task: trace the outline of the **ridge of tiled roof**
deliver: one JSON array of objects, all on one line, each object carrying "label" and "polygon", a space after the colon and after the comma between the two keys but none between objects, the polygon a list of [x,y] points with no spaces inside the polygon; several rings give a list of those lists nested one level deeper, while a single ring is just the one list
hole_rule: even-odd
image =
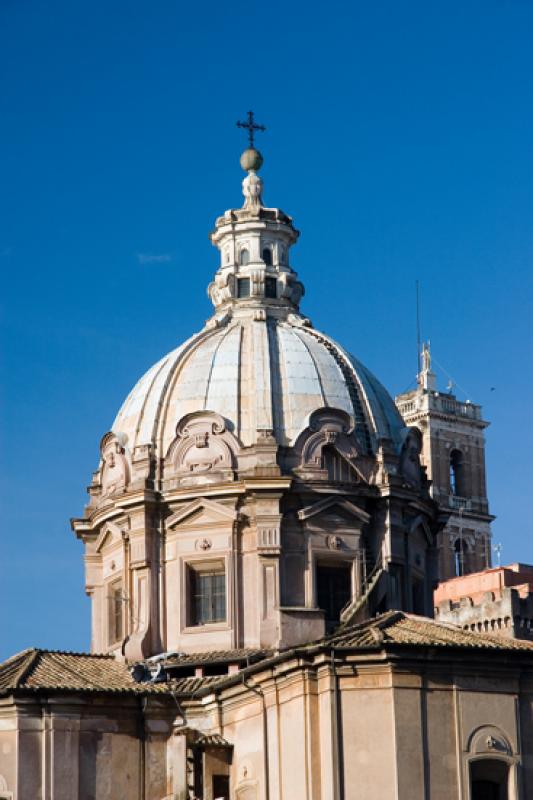
[{"label": "ridge of tiled roof", "polygon": [[222,663],[240,662],[253,659],[254,660],[265,658],[271,655],[273,651],[262,648],[235,648],[237,649],[209,651],[190,653],[183,653],[161,654],[161,661],[164,665],[169,667],[188,666]]},{"label": "ridge of tiled roof", "polygon": [[340,629],[322,642],[338,648],[373,648],[391,645],[445,647],[463,647],[471,649],[512,650],[533,651],[533,642],[508,638],[483,632],[476,632],[465,630],[451,623],[439,622],[430,618],[399,611],[389,611],[377,617],[359,624]]},{"label": "ridge of tiled roof", "polygon": [[10,657],[0,665],[0,693],[15,687],[20,683],[30,670],[38,654],[38,650],[34,648],[28,648]]},{"label": "ridge of tiled roof", "polygon": [[218,676],[198,677],[187,677],[175,679],[171,679],[167,684],[158,684],[161,686],[166,686],[168,691],[181,697],[190,697],[194,695],[201,689],[205,689],[212,688],[219,683],[228,677],[227,675],[216,675]]}]

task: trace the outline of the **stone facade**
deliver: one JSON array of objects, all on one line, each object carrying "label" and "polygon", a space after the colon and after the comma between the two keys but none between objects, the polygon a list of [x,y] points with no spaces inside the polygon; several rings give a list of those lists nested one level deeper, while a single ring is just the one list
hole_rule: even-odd
[{"label": "stone facade", "polygon": [[453,579],[440,584],[434,593],[435,611],[435,618],[443,622],[451,622],[466,629],[496,633],[508,637],[533,640],[533,566],[521,564],[512,564],[506,567],[495,568]]},{"label": "stone facade", "polygon": [[455,576],[485,569],[491,565],[491,521],[495,518],[490,515],[486,486],[484,429],[490,424],[482,418],[481,407],[468,401],[462,402],[450,391],[445,393],[438,391],[436,376],[432,371],[429,345],[424,345],[421,368],[416,389],[399,395],[395,401],[406,425],[418,427],[422,435],[421,459],[431,483],[431,495],[439,505],[442,516],[448,520],[437,536],[439,581],[446,580]]}]

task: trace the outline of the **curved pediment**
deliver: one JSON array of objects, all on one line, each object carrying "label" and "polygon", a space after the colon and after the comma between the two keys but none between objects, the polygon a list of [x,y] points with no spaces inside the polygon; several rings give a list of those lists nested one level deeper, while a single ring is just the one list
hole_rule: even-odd
[{"label": "curved pediment", "polygon": [[371,462],[365,455],[357,437],[352,417],[343,410],[328,407],[317,410],[309,416],[307,426],[298,436],[293,449],[294,472],[299,477],[309,480],[323,480],[347,482],[351,483],[370,482],[372,471]]},{"label": "curved pediment", "polygon": [[509,756],[513,755],[513,749],[507,736],[496,725],[484,725],[474,730],[469,737],[468,748],[471,753],[476,754],[485,754]]}]

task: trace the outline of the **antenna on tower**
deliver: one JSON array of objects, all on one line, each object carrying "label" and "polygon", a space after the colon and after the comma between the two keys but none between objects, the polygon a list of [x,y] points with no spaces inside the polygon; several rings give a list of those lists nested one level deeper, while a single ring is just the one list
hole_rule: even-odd
[{"label": "antenna on tower", "polygon": [[417,340],[417,371],[416,373],[418,377],[421,370],[421,345],[420,322],[420,300],[419,281],[417,278],[416,283],[416,318]]}]

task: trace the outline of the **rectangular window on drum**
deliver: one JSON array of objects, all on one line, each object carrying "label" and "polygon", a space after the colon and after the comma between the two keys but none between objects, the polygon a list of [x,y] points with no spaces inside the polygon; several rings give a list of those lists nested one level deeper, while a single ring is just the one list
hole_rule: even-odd
[{"label": "rectangular window on drum", "polygon": [[120,580],[108,585],[107,603],[108,601],[108,644],[111,645],[121,641],[123,637],[123,601],[122,584]]},{"label": "rectangular window on drum", "polygon": [[189,567],[189,599],[190,615],[189,624],[196,626],[226,621],[226,584],[224,567],[222,566],[208,569]]},{"label": "rectangular window on drum", "polygon": [[265,297],[270,298],[277,298],[277,283],[276,278],[272,277],[265,277]]},{"label": "rectangular window on drum", "polygon": [[239,298],[250,297],[250,278],[240,278],[237,283],[238,295]]}]

